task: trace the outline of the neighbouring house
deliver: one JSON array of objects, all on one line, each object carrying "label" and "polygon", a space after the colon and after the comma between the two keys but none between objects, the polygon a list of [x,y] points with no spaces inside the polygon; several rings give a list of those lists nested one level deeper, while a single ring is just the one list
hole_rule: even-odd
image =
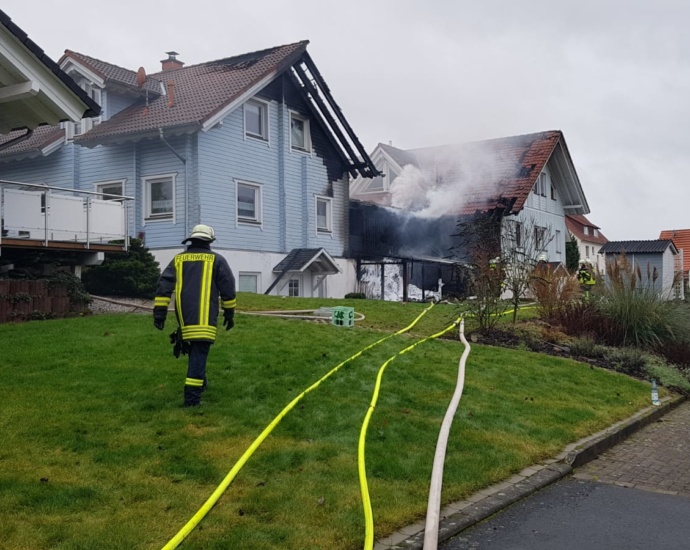
[{"label": "neighbouring house", "polygon": [[[456,235],[459,221],[490,215],[500,220],[499,227],[503,234],[503,247],[510,241],[515,249],[520,250],[528,240],[533,241],[547,261],[554,265],[565,264],[565,246],[568,235],[565,216],[589,214],[589,206],[561,130],[536,133],[462,144],[406,150],[379,143],[369,156],[381,173],[373,178],[356,177],[351,184],[351,251],[361,264],[389,263],[395,259],[402,267],[401,280],[409,280],[409,265],[412,261],[432,263],[433,259],[464,261],[465,257]],[[445,268],[439,264],[426,270],[440,276]],[[437,279],[431,276],[431,283],[435,284]]]},{"label": "neighbouring house", "polygon": [[666,230],[662,231],[659,237],[661,239],[671,239],[678,250],[681,257],[681,262],[686,293],[690,290],[690,229],[675,229],[673,230]]},{"label": "neighbouring house", "polygon": [[665,299],[684,299],[684,291],[681,272],[681,257],[678,250],[671,239],[660,239],[658,240],[630,241],[609,241],[601,247],[599,253],[605,257],[607,278],[609,277],[612,269],[625,256],[627,262],[637,275],[638,284],[656,291]]},{"label": "neighbouring house", "polygon": [[131,70],[68,49],[59,62],[62,69],[103,108],[100,115],[44,128],[26,141],[0,151],[0,179],[49,185],[92,194],[101,203],[119,203],[129,196],[135,200],[125,214],[128,233],[141,239],[163,266],[182,248],[181,242],[199,222],[214,226],[217,238],[214,249],[226,257],[235,273],[240,291],[297,296],[341,297],[354,287],[355,267],[348,250],[349,176],[372,177],[379,173],[343,115],[303,41],[185,67],[172,50],[162,62],[161,71],[147,75],[143,68]]},{"label": "neighbouring house", "polygon": [[[0,11],[0,155],[11,157],[15,151],[25,151],[32,146],[48,155],[54,141],[48,137],[55,133],[59,124],[73,124],[85,117],[98,117],[101,107],[69,76],[4,12]],[[62,199],[58,197],[54,202],[46,198],[51,189],[45,185],[31,185],[45,181],[28,175],[20,179],[26,186],[6,181],[0,181],[0,272],[10,272],[16,264],[27,260],[34,264],[37,260],[56,261],[77,266],[102,262],[104,251],[123,250],[121,245],[90,246],[87,240],[79,242],[56,242],[48,238],[46,220],[60,216]],[[67,196],[66,229],[70,229],[79,220],[85,220],[84,212],[85,204],[81,197]],[[0,180],[12,180],[12,174],[2,172]],[[30,238],[29,226],[33,226],[37,234]],[[29,160],[27,164],[29,172],[33,169]],[[113,235],[122,239],[124,234]]]},{"label": "neighbouring house", "polygon": [[566,225],[569,235],[577,242],[579,254],[581,260],[588,260],[595,266],[598,271],[603,273],[605,268],[604,257],[598,253],[600,249],[609,240],[600,232],[600,227],[593,224],[583,215],[569,215],[566,215]]}]

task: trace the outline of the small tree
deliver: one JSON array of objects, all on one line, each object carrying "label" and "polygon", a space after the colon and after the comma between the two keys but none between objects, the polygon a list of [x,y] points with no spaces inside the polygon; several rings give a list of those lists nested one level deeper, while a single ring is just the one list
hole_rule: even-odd
[{"label": "small tree", "polygon": [[580,254],[578,245],[575,238],[572,234],[569,239],[566,243],[565,249],[566,255],[566,267],[572,274],[578,270],[580,259]]},{"label": "small tree", "polygon": [[541,261],[550,242],[554,239],[554,235],[550,227],[539,226],[534,218],[529,218],[524,221],[508,220],[504,221],[501,235],[502,251],[501,258],[505,266],[505,290],[511,293],[510,301],[513,307],[513,322],[516,322],[517,312],[521,298],[523,298],[534,278],[539,275],[534,271]]},{"label": "small tree", "polygon": [[469,269],[470,276],[469,286],[473,299],[468,300],[468,309],[471,315],[477,320],[480,330],[489,330],[493,328],[506,309],[505,301],[501,300],[502,286],[505,269],[504,265],[500,258],[501,230],[502,215],[495,213],[463,220],[458,223],[458,232],[454,237],[458,238],[458,245],[452,249],[456,257],[462,258]]},{"label": "small tree", "polygon": [[132,239],[128,251],[107,256],[101,265],[91,267],[84,271],[82,278],[85,287],[91,294],[149,298],[154,297],[160,272],[159,264],[149,250],[137,239]]}]

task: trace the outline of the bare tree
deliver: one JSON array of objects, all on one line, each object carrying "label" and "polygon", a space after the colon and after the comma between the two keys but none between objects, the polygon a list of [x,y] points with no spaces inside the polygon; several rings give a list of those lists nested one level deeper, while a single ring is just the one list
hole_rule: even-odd
[{"label": "bare tree", "polygon": [[504,220],[501,233],[501,253],[500,257],[504,272],[504,291],[511,294],[509,299],[513,308],[513,322],[516,322],[518,308],[520,301],[524,297],[535,277],[540,276],[535,271],[539,263],[547,260],[547,248],[555,236],[550,226],[542,226],[532,217],[522,221],[516,220]]}]

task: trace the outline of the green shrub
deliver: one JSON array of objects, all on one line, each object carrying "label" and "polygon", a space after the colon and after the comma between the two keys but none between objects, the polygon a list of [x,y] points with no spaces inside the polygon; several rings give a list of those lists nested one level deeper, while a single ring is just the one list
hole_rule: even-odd
[{"label": "green shrub", "polygon": [[570,347],[571,354],[578,356],[595,359],[604,357],[606,353],[606,349],[604,346],[597,344],[595,340],[589,336],[583,336],[573,340],[573,341]]},{"label": "green shrub", "polygon": [[128,252],[109,254],[101,265],[88,268],[82,275],[82,280],[87,290],[93,294],[104,295],[150,298],[154,296],[160,274],[160,266],[148,249],[137,239],[132,239]]},{"label": "green shrub", "polygon": [[352,292],[347,294],[343,297],[346,299],[366,299],[366,294],[362,292]]},{"label": "green shrub", "polygon": [[624,373],[632,376],[643,377],[646,375],[649,362],[648,355],[637,348],[614,348],[605,351],[605,358],[612,363],[616,371]]}]

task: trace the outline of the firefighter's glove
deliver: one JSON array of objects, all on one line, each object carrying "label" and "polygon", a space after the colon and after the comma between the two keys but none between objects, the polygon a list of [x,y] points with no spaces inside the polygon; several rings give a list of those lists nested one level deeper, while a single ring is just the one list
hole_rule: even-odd
[{"label": "firefighter's glove", "polygon": [[170,334],[170,342],[173,346],[173,354],[177,359],[181,355],[188,355],[191,347],[189,342],[183,341],[181,331],[178,327],[178,329]]},{"label": "firefighter's glove", "polygon": [[229,309],[224,311],[224,321],[223,323],[226,329],[226,331],[228,331],[234,327],[234,309]]},{"label": "firefighter's glove", "polygon": [[155,327],[159,330],[164,330],[165,322],[167,314],[167,307],[158,306],[154,307],[153,316],[153,322]]}]

